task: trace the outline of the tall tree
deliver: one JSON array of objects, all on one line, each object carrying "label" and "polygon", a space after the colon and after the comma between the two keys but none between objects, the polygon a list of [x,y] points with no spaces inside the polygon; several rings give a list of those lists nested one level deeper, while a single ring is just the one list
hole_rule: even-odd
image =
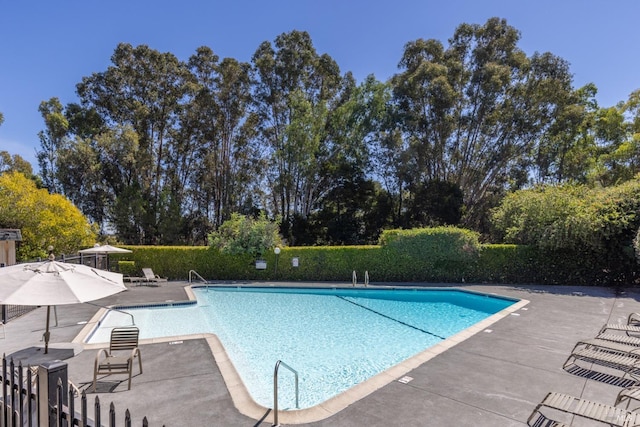
[{"label": "tall tree", "polygon": [[221,61],[208,47],[201,47],[189,60],[189,68],[193,76],[192,100],[181,118],[181,131],[184,138],[192,141],[194,149],[187,158],[185,152],[177,158],[192,164],[188,185],[191,190],[192,205],[189,210],[202,213],[207,223],[200,226],[199,237],[204,240],[208,232],[207,224],[216,229],[235,212],[246,203],[252,191],[255,177],[260,175],[260,161],[257,148],[252,137],[255,129],[255,118],[250,114],[251,90],[250,65],[228,57]]},{"label": "tall tree", "polygon": [[491,18],[483,25],[462,24],[458,27],[446,48],[438,40],[418,40],[407,44],[400,65],[403,71],[393,77],[394,95],[400,115],[404,156],[401,167],[410,172],[405,176],[398,174],[398,178],[409,180],[409,184],[436,180],[452,182],[462,190],[465,198],[467,225],[478,224],[484,214],[485,201],[508,184],[512,172],[518,167],[522,157],[528,154],[540,136],[552,123],[559,103],[571,90],[571,76],[566,62],[548,53],[534,54],[530,59],[517,46],[519,32],[501,19]]},{"label": "tall tree", "polygon": [[630,94],[628,100],[613,107],[598,109],[593,129],[598,150],[598,157],[590,175],[590,180],[601,185],[617,185],[634,178],[640,171],[640,89]]},{"label": "tall tree", "polygon": [[597,89],[594,84],[588,84],[572,93],[565,104],[559,106],[554,122],[542,136],[532,153],[531,161],[527,164],[534,184],[555,184],[568,182],[585,183],[589,173],[593,168],[598,152],[596,141],[593,134],[593,128],[598,112],[598,106],[595,100]]},{"label": "tall tree", "polygon": [[64,108],[58,98],[54,97],[47,101],[40,102],[39,110],[45,122],[46,129],[39,132],[40,148],[36,154],[42,179],[45,186],[51,193],[58,193],[62,190],[56,175],[58,154],[63,149],[68,140],[68,122],[64,114]]},{"label": "tall tree", "polygon": [[[328,146],[331,154],[323,164],[320,176],[323,181],[321,196],[317,203],[316,211],[307,225],[300,231],[309,232],[317,238],[316,243],[349,244],[369,244],[377,242],[381,230],[391,225],[391,205],[388,192],[384,191],[377,182],[370,178],[380,179],[380,170],[373,170],[373,151],[374,141],[378,139],[386,121],[388,105],[391,95],[389,86],[376,80],[373,75],[368,76],[363,83],[357,86],[348,72],[343,81],[343,87],[337,107],[333,110],[328,122]],[[293,224],[295,241],[305,241],[305,236],[295,234],[296,224]],[[306,223],[301,217],[295,220]]]},{"label": "tall tree", "polygon": [[[159,231],[160,224],[170,211],[171,198],[176,198],[180,206],[183,193],[172,191],[181,188],[171,186],[175,177],[169,176],[167,165],[174,163],[171,154],[179,151],[183,141],[172,139],[181,107],[187,92],[188,72],[186,65],[178,60],[173,54],[157,52],[144,45],[136,47],[123,43],[118,45],[111,59],[113,64],[106,71],[86,77],[76,87],[83,106],[96,111],[109,126],[130,126],[137,133],[139,146],[135,159],[137,175],[134,179],[134,186],[140,189],[139,196],[145,211],[138,224],[140,231],[137,243],[156,243],[162,240]],[[171,197],[162,197],[168,193]]]},{"label": "tall tree", "polygon": [[317,54],[308,32],[293,31],[278,36],[273,44],[263,41],[253,56],[253,67],[256,81],[253,96],[258,117],[258,139],[266,151],[269,161],[266,178],[270,191],[273,210],[287,224],[293,216],[308,217],[322,190],[322,177],[320,173],[323,164],[330,159],[334,151],[328,145],[327,124],[341,88],[341,78],[338,66],[330,56]]},{"label": "tall tree", "polygon": [[31,164],[19,155],[12,155],[8,152],[3,149],[0,153],[0,173],[9,172],[19,172],[28,177],[31,177],[34,181],[39,182],[33,174],[33,170]]},{"label": "tall tree", "polygon": [[94,145],[93,140],[77,137],[58,152],[56,167],[56,178],[60,185],[61,193],[67,197],[90,219],[104,230],[107,225],[108,206],[110,201],[105,192],[105,184],[100,156]]}]

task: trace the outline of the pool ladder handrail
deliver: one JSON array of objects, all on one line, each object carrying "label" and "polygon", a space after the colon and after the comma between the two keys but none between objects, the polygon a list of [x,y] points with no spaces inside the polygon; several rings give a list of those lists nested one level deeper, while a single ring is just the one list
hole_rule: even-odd
[{"label": "pool ladder handrail", "polygon": [[[134,315],[131,313],[111,307],[109,307],[101,305],[91,302],[84,302],[87,304],[91,305],[105,309],[109,311],[115,311],[120,313],[125,314],[131,317],[132,326],[135,326],[135,322]],[[102,321],[101,319],[98,323],[98,325],[100,325]],[[56,321],[57,323],[57,318]]]},{"label": "pool ladder handrail", "polygon": [[274,415],[274,422],[272,427],[279,427],[280,425],[278,421],[278,371],[280,366],[282,365],[294,374],[295,378],[295,389],[296,409],[300,408],[299,407],[299,389],[298,372],[284,362],[280,360],[278,360],[275,365],[274,372],[274,403],[273,407]]},{"label": "pool ladder handrail", "polygon": [[192,282],[192,275],[194,275],[196,276],[206,284],[208,284],[207,280],[206,280],[198,273],[194,270],[190,270],[188,274],[189,283],[191,284]]},{"label": "pool ladder handrail", "polygon": [[[357,275],[356,270],[353,270],[352,277],[352,286],[355,287],[357,286]],[[365,287],[369,285],[369,275],[368,271],[365,271],[364,276],[364,285]]]}]

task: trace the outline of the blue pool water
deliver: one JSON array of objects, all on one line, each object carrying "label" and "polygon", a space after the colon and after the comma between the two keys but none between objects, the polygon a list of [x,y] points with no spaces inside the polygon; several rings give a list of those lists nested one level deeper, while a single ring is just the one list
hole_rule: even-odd
[{"label": "blue pool water", "polygon": [[[273,407],[273,370],[277,361],[281,360],[299,372],[300,409],[314,406],[430,347],[513,304],[513,300],[455,290],[414,290],[287,288],[248,288],[211,287],[194,289],[198,304],[144,308],[120,308],[134,315],[141,339],[208,332],[217,334],[254,400],[265,407]],[[89,339],[89,343],[108,342],[111,327],[130,324],[130,316],[111,311]],[[281,368],[279,376],[279,407],[295,409],[294,376]]]}]

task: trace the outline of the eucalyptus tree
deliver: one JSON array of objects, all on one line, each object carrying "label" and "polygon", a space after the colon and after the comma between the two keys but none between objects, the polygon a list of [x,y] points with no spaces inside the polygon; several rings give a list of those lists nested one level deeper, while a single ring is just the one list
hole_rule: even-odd
[{"label": "eucalyptus tree", "polygon": [[77,137],[68,142],[65,146],[58,150],[56,164],[56,178],[59,183],[60,191],[82,211],[84,215],[101,227],[105,225],[108,204],[104,196],[104,188],[102,184],[101,163],[97,152],[90,139],[84,139]]},{"label": "eucalyptus tree", "polygon": [[255,82],[253,96],[257,118],[257,139],[264,149],[264,156],[268,159],[265,180],[270,190],[270,200],[274,213],[282,218],[283,223],[287,224],[295,217],[307,218],[315,204],[328,185],[321,172],[324,165],[331,162],[340,148],[330,144],[327,129],[328,123],[338,101],[340,91],[343,87],[339,67],[329,55],[317,53],[307,32],[294,31],[277,36],[273,45],[265,41],[258,47],[252,59]]},{"label": "eucalyptus tree", "polygon": [[598,89],[592,84],[588,84],[576,90],[567,97],[567,102],[559,107],[554,123],[543,134],[532,152],[529,165],[533,184],[559,184],[568,182],[579,183],[586,183],[590,173],[593,169],[598,155],[597,142],[593,131],[599,110],[595,97]]},{"label": "eucalyptus tree", "polygon": [[337,103],[329,118],[327,130],[329,142],[332,148],[332,162],[327,164],[327,173],[339,179],[343,173],[333,173],[345,164],[359,175],[366,176],[374,175],[378,179],[379,171],[373,171],[374,163],[373,158],[375,154],[374,150],[376,141],[381,137],[381,133],[386,129],[390,105],[391,95],[390,86],[377,80],[373,75],[368,75],[361,84],[357,85],[351,74],[347,73],[343,80],[343,86]]},{"label": "eucalyptus tree", "polygon": [[[33,170],[31,164],[19,155],[11,155],[8,151],[2,150],[0,153],[0,173],[9,172],[19,172],[26,176],[29,176],[33,177]],[[4,121],[4,117],[1,111],[0,114],[0,127]]]},{"label": "eucalyptus tree", "polygon": [[95,150],[90,138],[84,139],[76,135],[75,127],[84,120],[79,118],[81,107],[73,104],[64,107],[56,97],[46,101],[41,102],[39,109],[45,122],[45,130],[39,131],[40,147],[36,154],[40,168],[40,178],[44,187],[52,193],[58,193],[65,196],[80,209],[91,220],[102,226],[105,216],[105,202],[96,204],[96,199],[92,196],[100,190],[102,179],[96,172],[100,166]]},{"label": "eucalyptus tree", "polygon": [[61,187],[57,177],[57,160],[58,154],[64,147],[68,140],[68,128],[69,124],[64,114],[64,108],[59,99],[54,97],[40,103],[39,110],[44,120],[46,129],[39,132],[40,148],[36,153],[36,155],[40,169],[40,175],[45,186],[51,193],[61,192]]},{"label": "eucalyptus tree", "polygon": [[591,182],[606,186],[617,185],[634,178],[640,171],[640,90],[636,90],[630,94],[627,101],[621,102],[612,107],[599,109],[596,114],[593,129],[594,136],[598,150],[598,157],[589,177]]},{"label": "eucalyptus tree", "polygon": [[[391,92],[388,84],[377,81],[373,75],[368,76],[360,85],[356,84],[350,73],[346,73],[337,106],[329,117],[327,129],[328,139],[328,146],[332,154],[323,165],[321,175],[325,183],[317,204],[318,208],[309,224],[303,231],[307,232],[313,226],[312,234],[318,237],[315,243],[346,244],[362,244],[376,243],[382,229],[391,225],[391,206],[388,194],[374,179],[380,179],[381,171],[374,168],[374,142],[378,139],[386,124]],[[297,236],[302,240],[304,236]]]},{"label": "eucalyptus tree", "polygon": [[[106,71],[94,73],[77,85],[77,92],[84,107],[95,111],[111,129],[117,126],[129,126],[137,133],[138,145],[134,154],[135,172],[131,185],[126,188],[126,194],[116,194],[116,198],[123,197],[128,200],[133,197],[137,205],[141,206],[133,220],[137,233],[126,238],[130,243],[157,243],[163,241],[160,230],[163,221],[172,223],[176,218],[171,207],[181,206],[184,195],[182,187],[175,185],[177,172],[169,169],[168,165],[174,163],[173,154],[181,149],[185,142],[174,138],[180,112],[188,90],[189,73],[186,65],[170,53],[161,53],[143,45],[135,47],[122,42],[117,46],[111,59],[113,64]],[[113,218],[113,223],[120,223],[120,218]]]},{"label": "eucalyptus tree", "polygon": [[190,215],[194,218],[202,215],[197,222],[199,239],[205,239],[209,228],[218,228],[248,201],[260,172],[258,152],[253,135],[255,131],[255,117],[248,111],[251,104],[251,88],[250,65],[231,58],[220,60],[208,47],[202,47],[189,59],[188,64],[192,77],[191,100],[181,116],[181,137],[192,142],[194,148],[188,156],[184,153],[178,153],[176,158],[185,163],[183,170],[191,170],[187,183],[191,196]]},{"label": "eucalyptus tree", "polygon": [[408,184],[437,180],[455,183],[464,193],[467,225],[477,224],[483,214],[486,200],[503,190],[509,182],[512,173],[520,167],[523,156],[528,156],[540,136],[553,122],[558,104],[571,90],[571,76],[566,62],[550,53],[536,54],[529,57],[517,46],[520,36],[519,32],[501,19],[491,18],[483,25],[462,24],[456,30],[447,47],[437,40],[418,40],[407,43],[399,65],[402,71],[393,77],[394,97],[400,117],[402,164],[398,165],[406,172],[398,175],[398,179],[408,180]]},{"label": "eucalyptus tree", "polygon": [[31,178],[37,181],[34,175],[32,167],[30,163],[21,156],[16,154],[12,155],[7,151],[1,149],[0,154],[0,173],[9,172],[19,172],[26,176]]},{"label": "eucalyptus tree", "polygon": [[[19,172],[28,177],[31,177],[35,180],[31,164],[19,155],[11,155],[8,151],[2,150],[0,153],[0,173],[11,172]],[[4,121],[4,117],[1,111],[0,114],[0,127]]]}]

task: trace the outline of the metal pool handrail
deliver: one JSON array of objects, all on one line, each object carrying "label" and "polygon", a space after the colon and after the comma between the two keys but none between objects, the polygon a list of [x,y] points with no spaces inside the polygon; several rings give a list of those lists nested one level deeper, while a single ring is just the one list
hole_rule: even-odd
[{"label": "metal pool handrail", "polygon": [[[353,270],[352,277],[352,286],[355,287],[356,287],[357,283],[357,275],[356,270]],[[368,271],[365,271],[364,276],[364,285],[365,287],[369,285],[369,275]]]},{"label": "metal pool handrail", "polygon": [[190,270],[188,274],[189,276],[189,283],[193,282],[192,281],[192,275],[194,275],[196,276],[206,284],[208,284],[208,282],[200,275],[194,270]]},{"label": "metal pool handrail", "polygon": [[296,409],[300,408],[299,407],[299,395],[298,376],[298,372],[285,363],[280,360],[278,360],[275,365],[274,372],[274,408],[273,406],[274,413],[274,423],[272,427],[277,427],[281,425],[278,422],[278,370],[280,365],[282,365],[293,373],[295,377],[295,389]]},{"label": "metal pool handrail", "polygon": [[[131,317],[132,325],[135,325],[135,322],[134,315],[130,313],[116,308],[110,307],[105,306],[90,302],[84,302],[87,304],[106,309],[106,310],[111,311],[115,311],[120,313],[125,314]],[[99,324],[102,322],[100,321],[97,323]]]}]

